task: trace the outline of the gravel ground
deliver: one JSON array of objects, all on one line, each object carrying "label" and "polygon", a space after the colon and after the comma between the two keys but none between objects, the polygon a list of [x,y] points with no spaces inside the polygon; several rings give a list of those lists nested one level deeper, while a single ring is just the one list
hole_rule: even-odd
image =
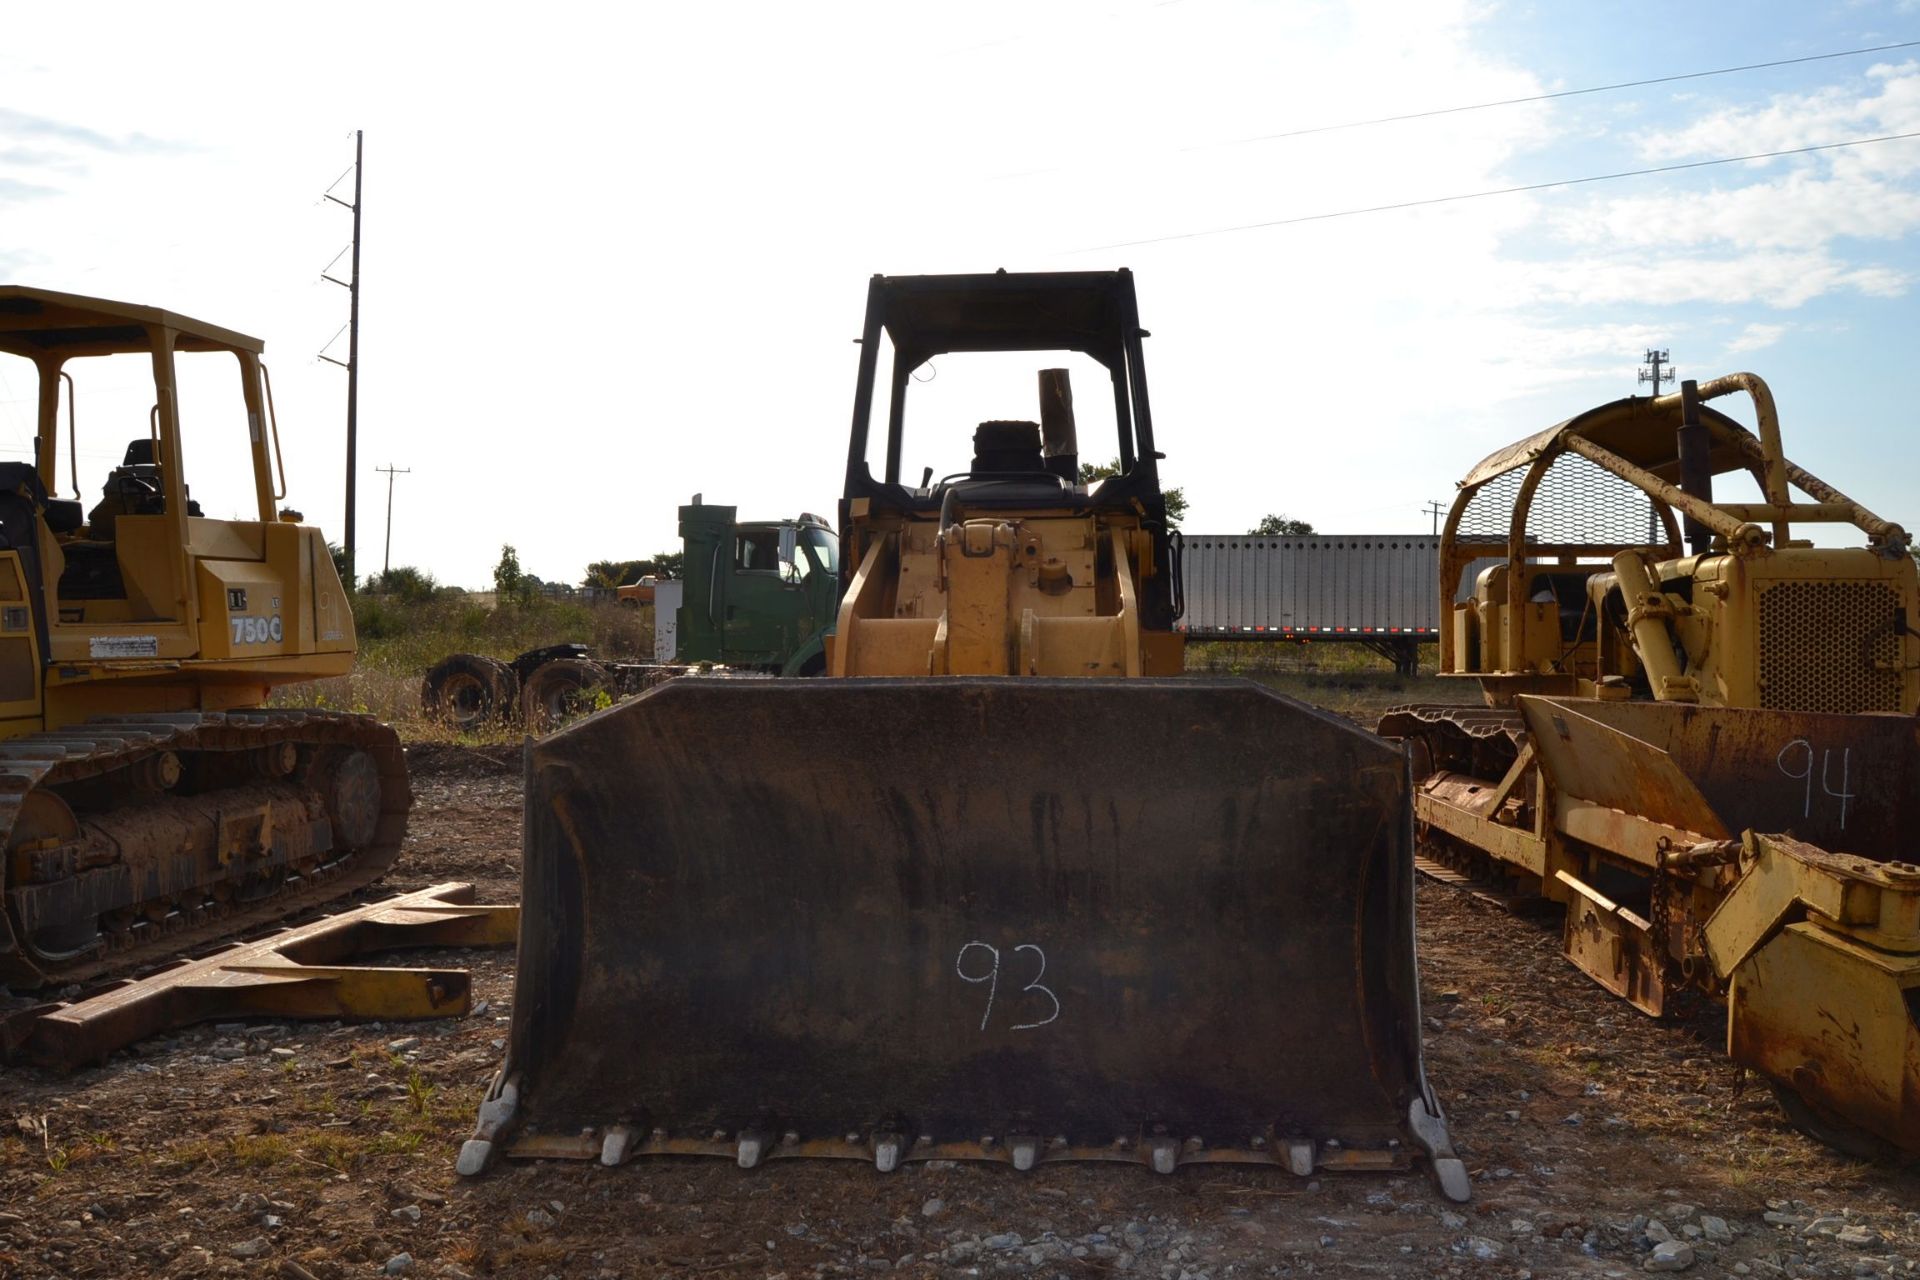
[{"label": "gravel ground", "polygon": [[[1426,882],[1418,894],[1429,1068],[1475,1182],[1472,1204],[1452,1207],[1421,1177],[1338,1176],[1304,1181],[1274,1172],[1195,1167],[1163,1179],[1130,1167],[1049,1166],[1023,1176],[1003,1167],[912,1165],[892,1177],[843,1163],[782,1162],[748,1173],[716,1160],[639,1161],[615,1170],[569,1163],[513,1165],[473,1183],[454,1178],[452,1160],[498,1058],[512,999],[511,956],[495,951],[424,955],[473,968],[478,1008],[462,1021],[406,1025],[260,1024],[202,1027],[119,1054],[104,1067],[65,1079],[17,1069],[0,1074],[0,1277],[223,1276],[607,1277],[718,1274],[789,1280],[897,1271],[917,1275],[1202,1278],[1361,1274],[1517,1277],[1675,1269],[1698,1275],[1920,1275],[1920,1177],[1833,1155],[1787,1127],[1764,1086],[1741,1083],[1720,1056],[1717,1009],[1701,1003],[1657,1024],[1596,989],[1558,957],[1555,929]],[[511,901],[516,891],[520,787],[515,753],[421,747],[412,753],[420,800],[394,889],[471,879],[486,901]]]}]

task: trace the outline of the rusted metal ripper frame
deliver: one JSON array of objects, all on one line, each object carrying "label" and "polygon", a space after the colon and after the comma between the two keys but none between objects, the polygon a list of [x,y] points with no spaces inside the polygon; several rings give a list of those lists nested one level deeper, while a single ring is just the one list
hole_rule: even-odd
[{"label": "rusted metal ripper frame", "polygon": [[516,945],[518,907],[473,904],[472,884],[445,883],[321,919],[105,989],[73,1003],[41,1005],[14,1016],[6,1037],[10,1058],[60,1070],[78,1070],[148,1036],[205,1021],[247,1018],[399,1021],[462,1016],[470,1009],[470,973],[460,969],[352,966],[341,962],[370,953],[426,947],[504,947]]}]

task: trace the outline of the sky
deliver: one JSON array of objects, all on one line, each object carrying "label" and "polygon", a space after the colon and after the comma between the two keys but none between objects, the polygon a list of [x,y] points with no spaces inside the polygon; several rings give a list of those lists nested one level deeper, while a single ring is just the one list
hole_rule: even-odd
[{"label": "sky", "polygon": [[[346,291],[320,278],[350,237],[350,214],[320,197],[351,166],[354,129],[365,130],[358,534],[362,570],[380,567],[388,465],[395,468],[391,560],[471,588],[487,586],[504,543],[539,577],[579,581],[589,561],[640,557],[677,546],[675,507],[697,492],[755,519],[834,509],[841,487],[866,282],[877,273],[1133,268],[1138,285],[1163,480],[1186,490],[1190,533],[1236,532],[1277,511],[1338,533],[1424,531],[1460,476],[1495,447],[1629,393],[1646,347],[1668,348],[1682,378],[1752,369],[1774,388],[1790,456],[1888,518],[1920,527],[1920,367],[1913,354],[1920,251],[1920,138],[1306,222],[1312,215],[1920,131],[1920,47],[1308,134],[1325,126],[1920,39],[1918,0],[1719,4],[1196,0],[976,0],[966,5],[894,2],[805,5],[43,5],[10,11],[0,57],[0,280],[161,306],[265,339],[292,504],[338,541],[343,529],[345,373],[316,354],[345,358]],[[977,406],[957,356],[926,371],[925,465],[963,470],[973,421],[1034,415],[1029,381],[984,382]],[[104,370],[80,389],[81,464],[101,472],[146,423],[139,378]],[[246,491],[243,435],[208,409],[212,428],[188,426],[188,482],[211,516]],[[29,380],[0,366],[0,457],[23,455],[33,432]]]}]

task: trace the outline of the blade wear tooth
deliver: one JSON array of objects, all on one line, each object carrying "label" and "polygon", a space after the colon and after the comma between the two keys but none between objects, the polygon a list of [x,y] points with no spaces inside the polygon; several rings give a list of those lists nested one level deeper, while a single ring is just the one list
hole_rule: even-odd
[{"label": "blade wear tooth", "polygon": [[456,1161],[456,1172],[462,1177],[472,1177],[484,1172],[491,1162],[494,1144],[490,1141],[482,1139],[469,1139],[463,1142]]},{"label": "blade wear tooth", "polygon": [[611,1167],[618,1166],[626,1160],[633,1143],[634,1131],[628,1125],[615,1125],[608,1130],[603,1139],[599,1159],[602,1164]]},{"label": "blade wear tooth", "polygon": [[769,1144],[769,1135],[756,1131],[740,1133],[737,1143],[736,1163],[740,1169],[753,1169],[762,1161]]},{"label": "blade wear tooth", "polygon": [[1471,1181],[1462,1161],[1454,1157],[1439,1157],[1432,1161],[1432,1174],[1446,1198],[1457,1203],[1467,1203],[1471,1195]]}]

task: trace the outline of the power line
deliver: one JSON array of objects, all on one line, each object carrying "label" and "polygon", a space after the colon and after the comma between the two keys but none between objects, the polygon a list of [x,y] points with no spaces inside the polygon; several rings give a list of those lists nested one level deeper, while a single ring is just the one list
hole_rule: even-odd
[{"label": "power line", "polygon": [[1283,226],[1564,187],[1754,161],[1918,138],[1920,130],[1823,144],[1592,175],[1331,211],[1107,244],[1065,251],[1071,253],[1088,253]]},{"label": "power line", "polygon": [[1481,102],[1302,128],[1195,146],[1185,150],[1200,150],[1296,137],[1566,98],[1841,58],[1919,47],[1920,40],[1914,40],[1708,70],[1703,70],[1513,98]]},{"label": "power line", "polygon": [[[1920,40],[1915,40],[1669,75],[1512,98],[1457,105],[1300,128],[1240,138],[1200,143],[1170,150],[1188,154],[1218,149],[1498,108],[1793,65],[1919,47]],[[1088,166],[1062,165],[996,175],[1000,179],[1023,178],[1076,170]]]}]

